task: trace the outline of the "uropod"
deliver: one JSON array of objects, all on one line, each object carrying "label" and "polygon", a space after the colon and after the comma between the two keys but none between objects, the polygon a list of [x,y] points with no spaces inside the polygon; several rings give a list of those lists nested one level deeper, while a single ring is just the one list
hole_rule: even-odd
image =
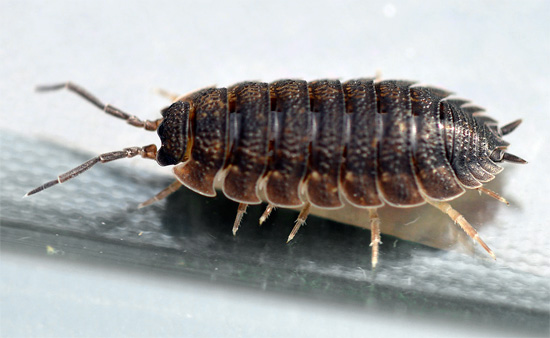
[{"label": "uropod", "polygon": [[527,163],[522,159],[505,151],[510,144],[502,139],[520,124],[520,119],[499,128],[497,121],[485,115],[484,109],[456,97],[446,90],[398,80],[378,80],[367,78],[341,83],[337,80],[280,80],[272,83],[244,82],[225,88],[210,87],[179,97],[172,97],[173,103],[161,111],[162,117],[153,121],[145,121],[101,101],[84,89],[70,82],[56,85],[38,87],[39,92],[65,88],[79,95],[107,113],[123,120],[134,126],[157,132],[162,143],[159,149],[154,144],[101,154],[29,192],[28,196],[75,177],[99,163],[137,156],[156,160],[160,166],[172,165],[176,181],[139,207],[145,206],[162,199],[183,186],[204,196],[215,197],[217,187],[228,198],[239,203],[233,230],[235,235],[248,205],[268,203],[260,221],[261,225],[276,207],[300,209],[295,225],[288,238],[289,242],[305,222],[311,207],[333,210],[348,204],[354,207],[368,209],[371,230],[372,266],[377,265],[381,221],[376,210],[386,204],[405,209],[429,203],[445,213],[494,258],[494,254],[464,217],[447,203],[472,188],[506,203],[505,198],[482,186],[501,171],[500,162]]}]

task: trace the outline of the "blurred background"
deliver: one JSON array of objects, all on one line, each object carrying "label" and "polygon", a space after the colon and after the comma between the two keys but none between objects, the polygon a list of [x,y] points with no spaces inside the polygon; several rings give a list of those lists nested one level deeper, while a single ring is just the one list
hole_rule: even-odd
[{"label": "blurred background", "polygon": [[[550,306],[550,259],[547,169],[550,163],[544,148],[549,141],[550,83],[550,4],[545,1],[304,1],[133,1],[17,1],[0,1],[0,253],[0,336],[404,336],[544,336],[549,334]],[[72,81],[83,86],[103,100],[144,119],[156,119],[169,101],[154,91],[161,89],[180,94],[211,85],[225,86],[245,80],[352,78],[375,76],[378,72],[386,79],[409,79],[446,88],[486,108],[491,116],[504,123],[523,117],[523,124],[507,138],[513,152],[530,162],[523,166],[509,164],[489,187],[503,194],[512,204],[508,207],[475,192],[451,203],[475,225],[499,258],[495,262],[468,241],[446,216],[427,208],[382,210],[382,225],[405,224],[415,237],[384,235],[379,266],[374,273],[370,267],[370,231],[312,216],[291,245],[284,244],[297,213],[279,209],[261,229],[256,224],[262,208],[250,208],[237,237],[230,235],[237,204],[223,198],[207,199],[183,190],[150,207],[138,210],[136,206],[171,183],[170,170],[150,161],[131,159],[97,167],[71,182],[23,200],[23,194],[99,153],[159,142],[156,134],[134,128],[105,114],[73,94],[63,91],[45,94],[34,93],[35,85]],[[432,248],[438,238],[449,238],[460,245],[442,244],[443,250]]]}]

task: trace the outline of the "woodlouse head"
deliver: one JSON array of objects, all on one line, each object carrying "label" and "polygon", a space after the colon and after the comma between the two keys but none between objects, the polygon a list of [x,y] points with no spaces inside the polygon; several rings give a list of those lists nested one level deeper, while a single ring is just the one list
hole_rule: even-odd
[{"label": "woodlouse head", "polygon": [[527,163],[526,161],[515,155],[505,152],[509,145],[509,143],[502,138],[513,131],[519,126],[522,121],[523,120],[519,119],[504,126],[499,128],[497,124],[485,124],[485,127],[491,132],[486,133],[487,137],[487,144],[489,152],[489,157],[492,161],[496,163],[500,162],[505,161],[516,163]]},{"label": "woodlouse head", "polygon": [[162,111],[163,119],[158,128],[157,132],[161,141],[161,147],[158,151],[156,159],[159,165],[163,166],[176,164],[182,161],[187,149],[189,125],[189,103],[178,101]]}]

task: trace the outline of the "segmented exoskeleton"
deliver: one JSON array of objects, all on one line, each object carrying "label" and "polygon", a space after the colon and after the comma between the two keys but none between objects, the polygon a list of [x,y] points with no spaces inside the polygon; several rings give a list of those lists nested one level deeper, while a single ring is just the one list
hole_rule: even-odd
[{"label": "segmented exoskeleton", "polygon": [[342,83],[337,80],[323,80],[308,82],[301,80],[280,80],[270,84],[259,82],[243,82],[227,88],[207,88],[174,99],[174,103],[162,111],[162,118],[155,121],[144,121],[103,103],[83,89],[71,83],[40,87],[39,90],[69,89],[110,114],[126,120],[132,125],[158,131],[162,144],[158,152],[155,145],[129,148],[101,155],[31,191],[30,195],[72,178],[98,163],[140,155],[145,158],[154,159],[162,166],[172,165],[177,181],[151,199],[139,205],[144,206],[165,197],[183,185],[204,196],[215,196],[217,187],[230,199],[240,203],[232,231],[236,233],[247,205],[269,203],[259,223],[266,219],[274,207],[301,208],[296,224],[289,237],[289,242],[305,221],[311,206],[333,209],[342,207],[345,203],[369,210],[372,235],[372,266],[376,266],[380,239],[380,222],[376,210],[386,203],[398,207],[414,207],[428,202],[449,215],[471,237],[481,244],[494,259],[494,254],[479,237],[475,229],[447,202],[463,194],[466,189],[476,189],[504,202],[503,198],[482,186],[503,169],[496,164],[503,161],[526,163],[520,158],[506,152],[508,145],[502,138],[521,124],[519,120],[499,128],[497,122],[484,114],[484,110],[465,101],[451,97],[451,92],[406,81],[377,81],[373,79],[359,79]]}]

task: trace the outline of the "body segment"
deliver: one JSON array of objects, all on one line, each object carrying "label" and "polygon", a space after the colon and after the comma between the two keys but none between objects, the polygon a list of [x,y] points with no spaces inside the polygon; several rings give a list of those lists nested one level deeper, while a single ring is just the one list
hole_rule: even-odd
[{"label": "body segment", "polygon": [[235,86],[229,90],[235,102],[230,102],[230,106],[234,106],[236,117],[245,123],[239,123],[232,147],[227,158],[225,168],[226,172],[222,190],[227,197],[242,203],[255,204],[262,203],[257,193],[257,185],[267,166],[270,116],[270,101],[267,83],[258,83],[246,82]]},{"label": "body segment", "polygon": [[305,177],[309,155],[309,144],[312,125],[312,117],[310,113],[310,103],[307,82],[303,80],[281,80],[270,84],[270,91],[273,113],[277,118],[277,128],[273,127],[272,138],[272,154],[269,160],[269,169],[265,176],[265,193],[267,202],[284,207],[298,207],[304,204],[303,200],[300,195],[300,184]]}]

